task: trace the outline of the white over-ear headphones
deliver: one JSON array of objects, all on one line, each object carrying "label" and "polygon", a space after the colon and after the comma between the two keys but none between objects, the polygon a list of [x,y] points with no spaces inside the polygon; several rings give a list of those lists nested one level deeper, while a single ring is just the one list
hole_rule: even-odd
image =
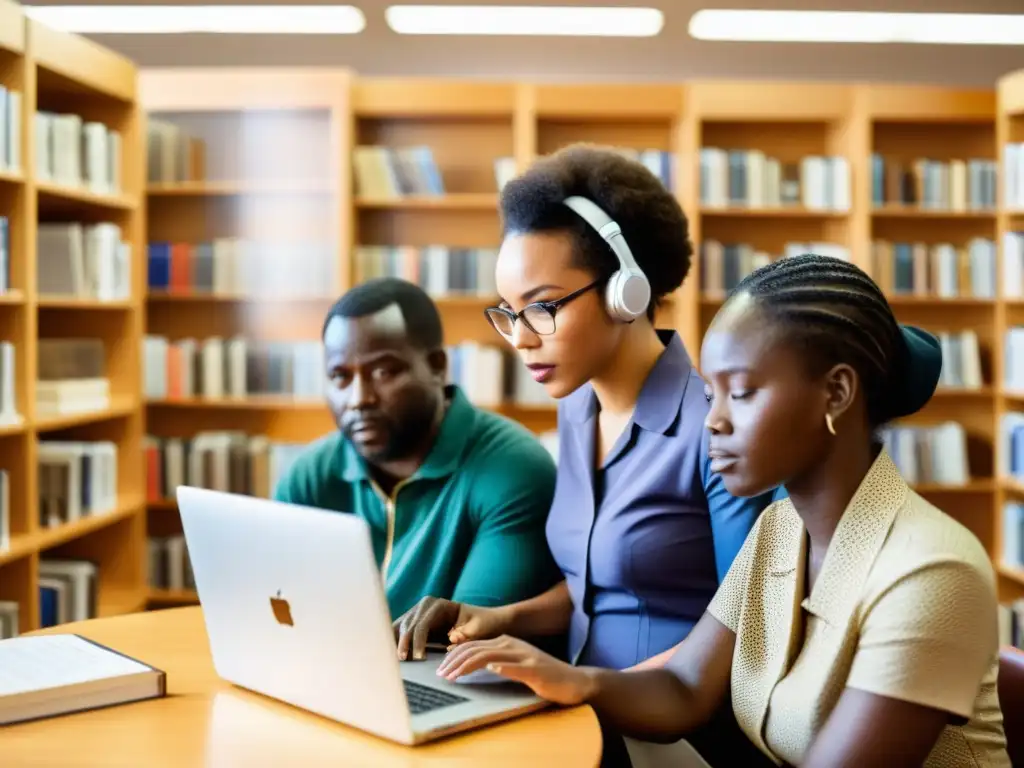
[{"label": "white over-ear headphones", "polygon": [[580,196],[570,196],[562,202],[574,211],[604,239],[619,260],[619,269],[611,276],[607,285],[605,300],[607,310],[612,317],[627,322],[631,322],[646,313],[651,299],[650,285],[645,275],[638,267],[618,224],[603,210],[591,200]]}]

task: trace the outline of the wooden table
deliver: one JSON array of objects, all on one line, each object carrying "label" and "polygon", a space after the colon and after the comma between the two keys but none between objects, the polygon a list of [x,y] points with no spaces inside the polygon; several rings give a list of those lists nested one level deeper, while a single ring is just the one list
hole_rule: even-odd
[{"label": "wooden table", "polygon": [[206,768],[367,767],[376,768],[442,766],[546,766],[595,768],[601,760],[601,735],[596,717],[589,707],[549,710],[419,747],[400,746],[225,683],[215,676],[200,607],[188,607],[68,624],[38,633],[75,632],[167,671],[168,697],[0,728],[0,764],[7,767],[146,768],[202,766]]}]

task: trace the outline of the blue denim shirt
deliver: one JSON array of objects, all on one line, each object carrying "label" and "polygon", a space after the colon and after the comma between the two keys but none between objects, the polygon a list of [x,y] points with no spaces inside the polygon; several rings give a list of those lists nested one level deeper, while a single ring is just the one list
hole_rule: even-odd
[{"label": "blue denim shirt", "polygon": [[576,663],[619,669],[638,663],[681,642],[702,615],[760,512],[772,501],[772,492],[752,499],[735,498],[727,492],[719,476],[709,471],[705,386],[676,332],[659,332],[666,347],[641,390],[633,417],[600,469],[594,469],[598,404],[589,383],[559,402],[559,455],[556,491],[547,524],[548,544],[566,579],[574,606],[569,632],[568,658]]}]

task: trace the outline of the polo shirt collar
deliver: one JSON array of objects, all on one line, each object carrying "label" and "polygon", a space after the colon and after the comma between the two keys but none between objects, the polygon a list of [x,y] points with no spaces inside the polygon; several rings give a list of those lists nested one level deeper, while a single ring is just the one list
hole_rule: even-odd
[{"label": "polo shirt collar", "polygon": [[[434,478],[441,478],[452,474],[458,466],[468,440],[471,434],[476,410],[460,388],[455,385],[446,385],[445,391],[449,404],[433,446],[424,461],[411,479]],[[366,461],[358,453],[349,441],[343,438],[344,448],[346,455],[342,476],[346,481],[353,482],[369,478],[370,474]]]},{"label": "polo shirt collar", "polygon": [[[632,421],[647,431],[665,434],[677,421],[693,366],[688,354],[677,332],[670,330],[656,330],[665,348],[647,377],[639,394]],[[565,412],[570,420],[581,423],[592,419],[598,413],[598,403],[592,386],[588,383],[567,398]]]}]

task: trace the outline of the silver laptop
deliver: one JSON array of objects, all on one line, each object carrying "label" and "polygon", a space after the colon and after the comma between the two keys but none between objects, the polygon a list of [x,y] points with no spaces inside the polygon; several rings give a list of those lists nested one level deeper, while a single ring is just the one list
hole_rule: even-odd
[{"label": "silver laptop", "polygon": [[367,525],[358,516],[183,486],[176,490],[188,553],[203,613],[216,673],[226,681],[399,743],[417,744],[540,709],[547,703],[519,684],[491,680],[483,682],[450,682],[434,674],[444,652],[430,652],[426,661],[399,662],[393,628]]}]

